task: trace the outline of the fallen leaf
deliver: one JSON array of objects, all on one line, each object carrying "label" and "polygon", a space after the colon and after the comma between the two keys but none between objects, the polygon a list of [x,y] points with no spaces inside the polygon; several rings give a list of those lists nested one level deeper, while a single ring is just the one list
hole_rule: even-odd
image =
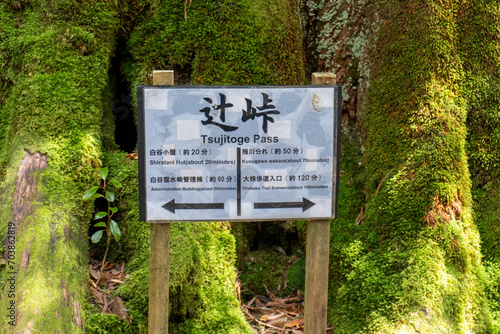
[{"label": "fallen leaf", "polygon": [[267,324],[273,326],[281,328],[283,328],[284,324],[286,323],[287,317],[284,317],[270,321],[267,322]]},{"label": "fallen leaf", "polygon": [[94,269],[92,265],[89,265],[89,272],[92,277],[96,280],[99,278],[99,271]]},{"label": "fallen leaf", "polygon": [[266,314],[261,317],[261,320],[266,321],[273,321],[287,316],[285,315],[287,314],[281,313],[277,314],[272,314],[270,315]]},{"label": "fallen leaf", "polygon": [[116,314],[120,319],[125,320],[126,320],[128,310],[125,306],[123,302],[120,297],[116,296],[114,296],[112,302],[110,305],[109,310],[111,314]]},{"label": "fallen leaf", "polygon": [[276,308],[287,309],[293,306],[293,304],[289,304],[277,302],[270,302],[266,304],[266,307]]},{"label": "fallen leaf", "polygon": [[298,319],[294,319],[285,323],[284,327],[287,328],[291,328],[302,325],[303,321],[303,318],[296,318]]}]

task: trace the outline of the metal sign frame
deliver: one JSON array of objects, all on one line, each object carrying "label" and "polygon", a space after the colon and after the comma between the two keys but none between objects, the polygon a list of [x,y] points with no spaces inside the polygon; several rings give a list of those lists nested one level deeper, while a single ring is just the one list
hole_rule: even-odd
[{"label": "metal sign frame", "polygon": [[[139,158],[139,192],[140,220],[152,223],[156,221],[212,221],[216,220],[237,221],[252,221],[335,218],[337,211],[338,184],[340,160],[340,123],[342,96],[340,86],[309,85],[311,86],[138,86],[137,91],[138,108],[137,113]],[[151,219],[147,214],[148,186],[148,161],[153,161],[148,154],[147,139],[150,121],[148,122],[146,94],[146,90],[194,92],[203,91],[225,92],[230,91],[257,91],[262,92],[296,90],[311,90],[320,89],[330,89],[333,94],[332,134],[333,138],[331,166],[331,214],[325,214],[321,216],[309,216],[302,214],[296,214],[292,212],[305,212],[316,204],[305,198],[287,202],[271,201],[260,201],[254,203],[254,209],[270,209],[258,211],[285,212],[285,215],[276,214],[267,218],[265,213],[257,217],[249,216],[214,217],[205,214],[207,209],[220,209],[221,203],[181,203],[166,197],[162,209],[169,216]],[[232,129],[228,132],[221,132],[220,137],[207,135],[201,135],[204,143],[208,144],[209,140],[218,141],[217,145],[227,145],[228,149],[234,148],[236,176],[236,196],[237,210],[241,213],[242,165],[242,151],[244,147],[252,144],[254,137],[246,136],[231,136]],[[218,101],[214,101],[211,108],[205,111],[198,109],[192,110],[196,123],[205,122],[207,126],[202,129],[210,128],[220,131],[223,119],[220,114],[221,110],[220,106],[233,101],[220,101],[219,115],[214,115],[214,106]],[[271,113],[259,118],[254,109],[253,115],[247,113],[246,120],[256,120],[245,124],[255,123],[263,128],[266,120],[269,127],[273,127],[274,119],[279,120],[280,115]],[[189,208],[191,213],[199,210],[199,216],[184,218],[175,218],[175,212],[186,212]],[[264,106],[273,106],[273,99],[263,96],[264,102],[260,101]],[[169,117],[174,117],[179,114],[174,110],[168,110]],[[272,143],[263,143],[268,147],[272,147]],[[200,182],[204,182],[207,176],[203,176]],[[207,104],[212,103],[212,99],[207,99]],[[243,143],[238,143],[238,139],[242,139]],[[258,194],[257,189],[253,194]],[[278,208],[286,210],[274,210]],[[242,120],[245,116],[244,111]]]}]

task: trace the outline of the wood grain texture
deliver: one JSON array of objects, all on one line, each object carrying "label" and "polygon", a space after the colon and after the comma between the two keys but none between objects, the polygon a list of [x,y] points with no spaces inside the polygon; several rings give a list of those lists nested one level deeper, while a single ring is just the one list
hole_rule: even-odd
[{"label": "wood grain texture", "polygon": [[172,70],[159,70],[157,71],[153,71],[153,85],[173,85],[174,83],[174,71]]},{"label": "wood grain texture", "polygon": [[[306,247],[305,290],[304,329],[304,334],[326,334],[327,324],[328,275],[329,263],[330,227],[330,219],[312,220],[307,222]],[[312,73],[312,85],[333,85],[337,82],[334,73]]]},{"label": "wood grain texture", "polygon": [[313,73],[312,76],[312,84],[315,85],[335,85],[336,83],[336,76],[334,73],[326,72],[321,72],[317,73]]},{"label": "wood grain texture", "polygon": [[149,311],[148,326],[150,334],[168,334],[169,304],[169,276],[170,254],[170,223],[164,222],[156,222],[150,225],[150,266],[149,271],[150,275],[149,280]]},{"label": "wood grain texture", "polygon": [[[149,299],[149,307],[148,328],[149,334],[168,334],[169,302],[169,283],[170,249],[170,223],[167,221],[158,221],[150,224],[150,238]],[[153,85],[174,85],[174,71],[153,71]]]},{"label": "wood grain texture", "polygon": [[312,220],[307,222],[306,249],[305,286],[304,332],[306,334],[325,334],[327,325],[327,309],[328,287],[329,254],[330,236],[330,220]]}]

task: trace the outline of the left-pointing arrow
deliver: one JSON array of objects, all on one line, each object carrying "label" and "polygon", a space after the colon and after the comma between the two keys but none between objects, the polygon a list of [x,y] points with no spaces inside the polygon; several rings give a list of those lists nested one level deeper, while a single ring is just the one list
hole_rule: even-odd
[{"label": "left-pointing arrow", "polygon": [[203,209],[224,209],[224,203],[175,203],[175,198],[161,207],[175,214],[175,210],[184,209],[196,209],[194,210]]}]

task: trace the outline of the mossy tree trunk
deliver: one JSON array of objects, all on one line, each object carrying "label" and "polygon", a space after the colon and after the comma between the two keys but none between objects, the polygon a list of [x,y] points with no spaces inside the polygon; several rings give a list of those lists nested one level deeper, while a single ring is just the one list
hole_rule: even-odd
[{"label": "mossy tree trunk", "polygon": [[[67,333],[108,331],[138,333],[147,331],[147,284],[148,226],[138,221],[137,211],[136,165],[121,153],[107,152],[109,138],[109,104],[108,72],[118,33],[123,31],[131,57],[121,68],[131,84],[130,91],[134,92],[137,83],[150,83],[150,74],[154,68],[176,69],[180,83],[227,84],[301,84],[304,80],[300,37],[294,1],[282,0],[271,4],[266,1],[195,1],[187,10],[187,22],[184,15],[184,1],[121,1],[23,0],[0,3],[0,59],[4,66],[0,72],[0,97],[1,115],[0,148],[2,155],[1,229],[8,234],[9,220],[16,226],[15,297],[10,300],[6,289],[0,306],[7,307],[13,299],[16,306],[16,318],[13,327],[2,317],[2,331],[21,332]],[[235,293],[234,240],[226,223],[174,224],[172,231],[172,266],[170,287],[172,291],[172,333],[250,333],[251,329],[242,316]],[[89,312],[83,324],[80,306],[84,304],[87,273],[87,234],[91,205],[84,206],[81,199],[83,192],[97,181],[96,170],[103,164],[110,167],[110,172],[126,185],[117,195],[124,225],[123,249],[131,256],[128,266],[133,274],[119,292],[128,298],[127,304],[134,319],[132,323],[119,322],[112,316]],[[47,163],[35,165],[25,174],[21,165],[34,158]],[[24,192],[17,182],[30,191]],[[19,219],[16,211],[25,213]]]},{"label": "mossy tree trunk", "polygon": [[[6,317],[3,310],[0,322],[1,333],[79,333],[84,331],[82,306],[85,302],[88,272],[87,255],[87,233],[90,216],[90,205],[84,205],[81,196],[87,187],[97,181],[96,171],[100,163],[101,148],[100,135],[104,93],[107,82],[107,70],[114,45],[114,36],[120,22],[109,1],[5,1],[0,4],[0,15],[2,19],[1,40],[2,77],[7,78],[1,108],[1,151],[2,163],[0,197],[0,223],[2,236],[15,235],[15,240],[7,237],[5,254],[10,261],[2,271],[2,276],[11,279],[2,292],[1,309],[5,310],[14,305],[13,317]],[[7,232],[10,225],[13,232]]]},{"label": "mossy tree trunk", "polygon": [[482,253],[488,278],[487,293],[492,314],[495,320],[495,326],[494,331],[498,331],[498,324],[500,320],[500,171],[500,20],[500,3],[496,1],[475,1],[460,15],[462,26],[460,33],[462,43],[460,51],[466,73],[465,77],[461,85],[464,97],[468,102],[468,134],[467,149],[472,182],[472,191],[474,203],[475,218],[481,237]]},{"label": "mossy tree trunk", "polygon": [[[136,168],[119,153],[102,153],[102,124],[107,74],[118,29],[133,29],[127,46],[131,56],[122,68],[130,84],[150,83],[150,73],[154,68],[175,69],[179,83],[212,84],[302,84],[305,71],[335,71],[344,87],[343,171],[338,219],[332,225],[332,256],[330,316],[338,333],[416,331],[423,333],[489,332],[491,320],[484,296],[485,284],[490,297],[499,298],[500,269],[496,253],[499,193],[499,105],[498,2],[493,0],[447,1],[301,1],[308,64],[304,67],[295,1],[194,1],[184,15],[184,1],[125,1],[119,10],[112,1],[24,0],[0,3],[0,151],[2,155],[0,227],[3,233],[15,235],[15,297],[9,297],[11,284],[5,284],[0,305],[4,310],[14,301],[16,309],[13,327],[4,316],[0,321],[2,332],[82,332],[84,327],[81,316],[87,267],[87,226],[90,208],[82,205],[81,194],[93,182],[102,158],[125,186],[118,195],[128,223],[124,231],[132,236],[123,242],[131,254],[132,279],[122,289],[138,324],[122,325],[132,332],[145,332],[147,286],[139,283],[147,280],[148,228],[137,220]],[[178,332],[237,333],[250,330],[238,310],[234,290],[234,240],[225,223],[174,225],[172,235],[173,330]],[[490,284],[486,284],[473,212],[473,199],[476,203],[476,216],[487,259]],[[117,13],[127,10],[135,13],[129,20]],[[4,257],[13,250],[6,237]],[[5,264],[1,274],[8,279],[9,263]],[[500,309],[497,301],[490,306],[497,314]],[[121,330],[115,321],[109,330]]]},{"label": "mossy tree trunk", "polygon": [[[467,101],[461,97],[460,82],[465,79],[459,55],[458,17],[467,4],[462,2],[448,1],[444,2],[416,1],[406,4],[390,1],[379,3],[379,13],[382,21],[375,50],[371,56],[372,70],[368,105],[362,118],[366,133],[367,198],[363,229],[365,246],[368,252],[362,256],[353,275],[340,297],[342,301],[358,300],[357,319],[363,313],[371,314],[363,326],[374,328],[414,329],[421,332],[433,332],[437,330],[456,333],[485,332],[490,324],[484,293],[484,278],[478,235],[473,219],[472,210],[471,185],[465,148],[466,140]],[[358,298],[366,291],[380,291],[361,302]]]},{"label": "mossy tree trunk", "polygon": [[[273,2],[248,0],[238,1],[226,1],[196,0],[184,11],[184,1],[153,3],[131,34],[128,44],[130,56],[123,65],[124,73],[135,93],[135,84],[152,84],[151,72],[155,69],[175,69],[175,84],[299,84],[304,82],[302,51],[295,1],[283,0]],[[234,288],[236,275],[234,267],[235,259],[235,241],[230,232],[230,224],[220,223],[172,223],[171,228],[170,302],[170,318],[169,331],[173,333],[248,333],[252,332],[239,309]],[[138,239],[126,241],[131,254],[131,278],[119,291],[129,302],[130,309],[134,316],[144,313],[147,303],[144,299],[148,286],[142,282],[147,278],[148,266],[146,261],[149,253],[149,228],[138,222],[137,212],[125,210],[128,229]],[[130,163],[117,162],[114,157],[109,159],[122,176],[115,177],[135,185],[137,177],[135,168],[131,170]],[[137,193],[125,185],[119,195],[129,208],[137,207]]]},{"label": "mossy tree trunk", "polygon": [[[498,150],[496,142],[498,103],[498,3],[493,1],[377,1],[373,2],[353,1],[330,3],[319,1],[302,1],[304,14],[316,16],[318,70],[334,70],[344,86],[343,153],[339,219],[332,224],[332,271],[330,315],[339,333],[416,331],[422,333],[447,332],[451,333],[490,332],[492,323],[484,291],[488,284],[481,260],[480,236],[476,228],[468,160],[469,155],[476,199],[487,198],[487,203],[477,203],[482,221],[496,221],[499,216],[494,208],[498,198],[495,177],[498,173]],[[486,241],[495,234],[487,231],[494,224],[484,224]],[[489,292],[499,298],[496,283]]]}]

